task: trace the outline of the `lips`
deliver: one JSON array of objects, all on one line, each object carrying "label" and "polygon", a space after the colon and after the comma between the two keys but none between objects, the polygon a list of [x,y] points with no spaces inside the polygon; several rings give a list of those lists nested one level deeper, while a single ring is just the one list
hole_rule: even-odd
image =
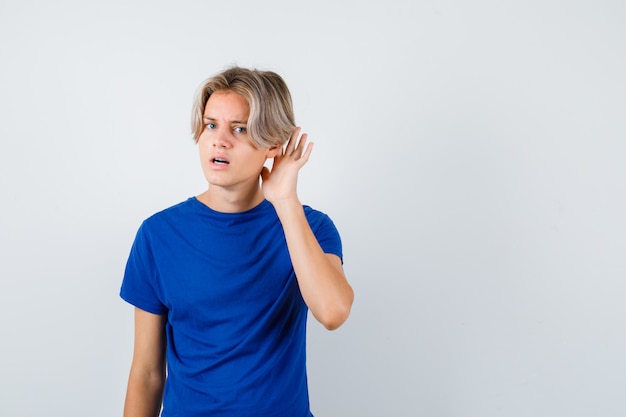
[{"label": "lips", "polygon": [[210,160],[211,163],[217,165],[226,165],[230,164],[230,162],[228,158],[226,156],[222,155],[214,155]]}]

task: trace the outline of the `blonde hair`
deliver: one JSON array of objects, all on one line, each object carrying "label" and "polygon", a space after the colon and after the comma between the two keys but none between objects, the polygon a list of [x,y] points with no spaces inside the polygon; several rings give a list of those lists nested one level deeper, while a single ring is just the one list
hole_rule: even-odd
[{"label": "blonde hair", "polygon": [[204,128],[204,109],[209,98],[215,91],[230,91],[240,94],[247,102],[249,106],[249,114],[247,126],[248,136],[254,146],[260,149],[267,149],[277,146],[282,146],[289,138],[296,128],[291,95],[285,82],[281,76],[271,71],[262,71],[237,67],[232,67],[204,81],[198,88],[193,101],[191,126],[194,140],[196,144]]}]

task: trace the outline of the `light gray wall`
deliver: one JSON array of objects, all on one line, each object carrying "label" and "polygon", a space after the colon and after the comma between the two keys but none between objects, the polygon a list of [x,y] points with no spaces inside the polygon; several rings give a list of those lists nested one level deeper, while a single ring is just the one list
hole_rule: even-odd
[{"label": "light gray wall", "polygon": [[302,200],[330,214],[343,234],[346,270],[357,296],[350,322],[334,333],[310,321],[309,365],[312,406],[317,416],[399,417],[618,416],[626,415],[626,220],[626,25],[624,1],[308,1],[192,1],[22,2],[0,2],[0,401],[3,416],[120,416],[132,347],[132,309],[117,296],[126,257],[139,222],[154,212],[202,191],[205,185],[188,128],[191,97],[199,81],[233,63],[277,70],[292,88],[298,120],[317,145],[299,180]]}]

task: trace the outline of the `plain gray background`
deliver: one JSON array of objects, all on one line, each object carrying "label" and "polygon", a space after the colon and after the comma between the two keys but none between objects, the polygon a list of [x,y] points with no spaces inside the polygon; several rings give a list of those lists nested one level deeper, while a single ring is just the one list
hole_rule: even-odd
[{"label": "plain gray background", "polygon": [[0,402],[3,416],[120,416],[132,350],[132,308],[117,297],[122,273],[134,234],[145,216],[203,191],[205,185],[189,126],[192,95],[200,81],[232,64],[275,70],[283,76],[293,92],[297,119],[317,145],[299,180],[301,200],[331,215],[343,235],[346,270],[357,296],[349,322],[333,333],[310,320],[308,361],[312,408],[318,417],[626,416],[626,197],[626,7],[624,1],[413,1],[106,1],[1,1],[0,6]]}]

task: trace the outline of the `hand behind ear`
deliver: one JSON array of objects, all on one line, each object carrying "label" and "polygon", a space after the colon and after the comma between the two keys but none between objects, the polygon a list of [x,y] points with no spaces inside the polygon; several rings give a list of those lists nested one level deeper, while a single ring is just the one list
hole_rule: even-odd
[{"label": "hand behind ear", "polygon": [[263,194],[269,202],[286,199],[297,198],[297,178],[299,170],[307,163],[313,148],[313,143],[306,144],[308,134],[303,134],[299,137],[301,129],[297,128],[289,139],[285,148],[279,147],[275,156],[271,170],[264,166],[261,172]]}]

